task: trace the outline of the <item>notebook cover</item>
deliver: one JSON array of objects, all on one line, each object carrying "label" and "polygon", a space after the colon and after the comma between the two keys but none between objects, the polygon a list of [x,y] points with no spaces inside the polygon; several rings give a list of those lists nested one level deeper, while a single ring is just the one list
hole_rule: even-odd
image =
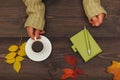
[{"label": "notebook cover", "polygon": [[85,62],[87,62],[93,58],[97,55],[101,53],[102,51],[102,50],[95,40],[94,39],[87,29],[83,29],[83,30],[72,36],[70,39],[73,44],[72,47],[73,51],[76,52],[78,51],[81,56]]}]

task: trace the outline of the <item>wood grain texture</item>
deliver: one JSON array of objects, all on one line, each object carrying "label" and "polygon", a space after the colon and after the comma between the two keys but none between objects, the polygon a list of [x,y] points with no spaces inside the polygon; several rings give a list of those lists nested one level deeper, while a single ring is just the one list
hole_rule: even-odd
[{"label": "wood grain texture", "polygon": [[20,37],[21,35],[25,36],[25,32],[26,34],[23,24],[25,20],[25,7],[23,3],[22,4],[22,0],[16,0],[18,1],[14,0],[10,0],[12,1],[6,0],[1,0],[0,3],[0,12],[1,10],[0,17],[0,29],[1,27],[0,32],[0,36],[3,37]]},{"label": "wood grain texture", "polygon": [[[13,70],[12,65],[9,65],[5,63],[5,61],[4,57],[8,52],[8,47],[13,44],[19,44],[21,34],[23,37],[23,42],[28,40],[28,37],[25,36],[27,36],[24,28],[23,25],[26,19],[25,6],[22,2],[22,0],[0,0],[0,28],[1,26],[0,33],[0,79],[7,80],[59,80],[57,77],[62,69],[68,67],[72,68],[70,65],[66,64],[65,59],[65,55],[68,54],[75,55],[78,59],[78,63],[77,67],[81,68],[85,73],[85,75],[80,75],[78,79],[76,80],[112,80],[112,75],[107,73],[106,71],[106,67],[110,65],[112,60],[116,60],[120,61],[120,41],[120,26],[119,28],[120,22],[120,15],[119,17],[120,11],[120,6],[119,8],[120,1],[118,0],[111,0],[113,1],[107,0],[101,0],[104,7],[107,10],[108,14],[105,19],[103,24],[98,28],[94,28],[89,24],[85,15],[84,12],[82,5],[82,0],[46,0],[44,1],[46,6],[46,24],[45,28],[46,32],[45,36],[47,36],[50,40],[52,44],[53,50],[52,48],[52,53],[49,58],[42,62],[35,62],[31,61],[28,57],[25,57],[25,59],[22,63],[22,67],[20,73],[18,74]],[[81,57],[78,53],[74,54],[71,48],[72,43],[69,41],[70,37],[78,32],[82,29],[85,24],[95,39],[101,47],[103,51],[99,56],[97,56],[93,59],[87,63],[84,63],[84,62]],[[50,70],[57,73],[55,74],[50,74]]]},{"label": "wood grain texture", "polygon": [[[81,75],[77,80],[81,79],[84,80],[98,80],[96,79],[101,80],[112,80],[112,75],[107,73],[106,70],[106,68],[110,65],[112,60],[119,60],[120,56],[120,52],[119,50],[120,44],[119,42],[120,38],[95,38],[99,45],[102,47],[103,51],[102,53],[91,60],[85,64],[81,57],[78,53],[75,54],[72,50],[70,46],[72,45],[68,38],[63,38],[59,37],[61,38],[49,38],[52,44],[53,48],[52,52],[49,58],[42,62],[35,62],[31,61],[28,57],[25,57],[25,59],[22,63],[22,67],[20,73],[18,74],[13,70],[12,65],[9,65],[5,63],[5,61],[4,57],[8,52],[7,48],[12,44],[18,44],[20,39],[21,38],[1,38],[0,41],[1,42],[0,45],[0,66],[1,64],[0,71],[0,78],[6,80],[12,80],[12,79],[16,80],[20,79],[22,80],[26,79],[33,80],[33,79],[40,80],[55,80],[53,75],[50,74],[49,70],[52,69],[50,65],[52,65],[55,69],[57,68],[61,70],[64,68],[72,68],[70,65],[66,64],[65,59],[65,55],[67,54],[74,55],[77,57],[78,61],[77,67],[81,68],[84,71],[85,75]],[[27,40],[29,38],[23,38],[23,42]],[[57,73],[56,76],[60,74],[58,73]],[[58,77],[57,79],[59,80]]]}]

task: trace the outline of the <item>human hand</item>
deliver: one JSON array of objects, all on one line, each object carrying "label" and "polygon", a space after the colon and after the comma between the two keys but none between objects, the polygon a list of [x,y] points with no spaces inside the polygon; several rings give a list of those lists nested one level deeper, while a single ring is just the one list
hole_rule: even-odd
[{"label": "human hand", "polygon": [[100,26],[100,25],[103,21],[103,19],[105,15],[106,14],[100,13],[102,14],[98,14],[97,16],[92,17],[90,21],[89,22],[93,25],[91,26],[96,26],[96,27]]},{"label": "human hand", "polygon": [[39,39],[40,38],[40,34],[44,34],[45,32],[45,31],[37,29],[35,29],[31,27],[28,27],[26,28],[28,36],[33,39],[36,37],[36,39]]}]

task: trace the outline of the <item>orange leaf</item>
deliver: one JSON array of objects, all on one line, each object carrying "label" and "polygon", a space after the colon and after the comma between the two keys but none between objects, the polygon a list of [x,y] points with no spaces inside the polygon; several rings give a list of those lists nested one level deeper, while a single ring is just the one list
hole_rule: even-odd
[{"label": "orange leaf", "polygon": [[120,62],[116,61],[112,61],[112,66],[111,64],[108,68],[107,66],[107,72],[113,74],[114,75],[113,80],[120,80]]},{"label": "orange leaf", "polygon": [[61,79],[64,79],[62,80],[69,78],[73,78],[73,70],[69,68],[64,68],[66,69],[63,69],[64,74],[62,75]]}]

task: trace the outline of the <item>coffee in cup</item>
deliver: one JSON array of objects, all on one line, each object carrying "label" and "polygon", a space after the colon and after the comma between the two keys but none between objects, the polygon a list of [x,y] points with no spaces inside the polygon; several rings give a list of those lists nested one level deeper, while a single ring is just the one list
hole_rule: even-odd
[{"label": "coffee in cup", "polygon": [[37,53],[42,51],[43,49],[43,43],[40,41],[35,41],[32,45],[32,50]]}]

